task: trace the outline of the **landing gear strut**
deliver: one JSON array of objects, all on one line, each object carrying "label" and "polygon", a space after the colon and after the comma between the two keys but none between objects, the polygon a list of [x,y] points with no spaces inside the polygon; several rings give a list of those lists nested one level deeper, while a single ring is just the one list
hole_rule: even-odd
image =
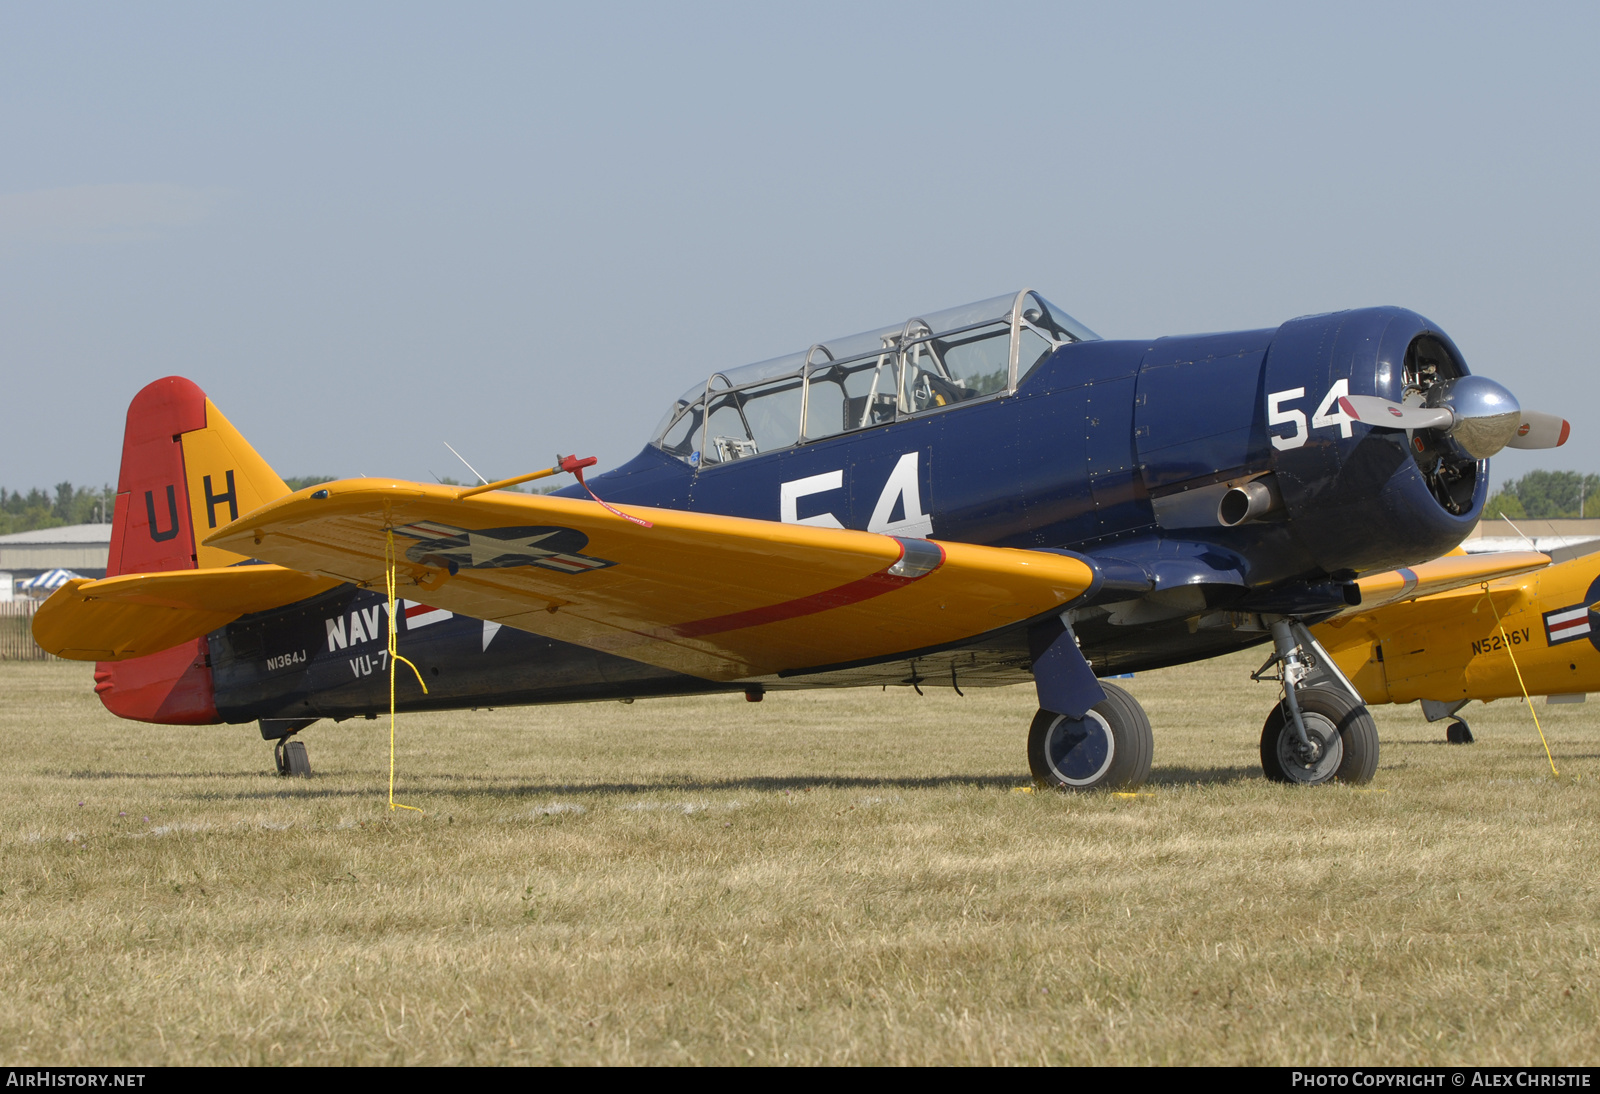
[{"label": "landing gear strut", "polygon": [[[1270,623],[1275,652],[1252,678],[1281,680],[1284,697],[1266,720],[1261,739],[1261,755],[1265,776],[1275,781],[1317,785],[1336,779],[1355,784],[1371,781],[1377,769],[1379,745],[1375,724],[1358,692],[1301,622],[1280,617]],[[1282,669],[1277,676],[1268,675],[1275,666]]]},{"label": "landing gear strut", "polygon": [[1070,624],[1070,613],[1062,613],[1058,624],[1036,627],[1029,636],[1039,709],[1029,729],[1028,754],[1031,772],[1038,786],[1071,791],[1138,786],[1148,777],[1153,751],[1151,728],[1145,712],[1127,691],[1099,681],[1079,648]]}]

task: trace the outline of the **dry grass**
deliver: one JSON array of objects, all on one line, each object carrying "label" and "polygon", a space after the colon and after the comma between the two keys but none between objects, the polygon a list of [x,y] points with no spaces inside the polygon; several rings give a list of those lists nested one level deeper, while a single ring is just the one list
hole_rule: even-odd
[{"label": "dry grass", "polygon": [[1098,1063],[1593,1063],[1600,1059],[1597,720],[1591,707],[1539,708],[1564,777],[1552,780],[1525,709],[1506,702],[1469,711],[1479,745],[1449,748],[1413,709],[1379,709],[1385,759],[1372,789],[1279,787],[1260,779],[1255,742],[1272,695],[1245,679],[1248,656],[1133,679],[1158,733],[1154,783],[1138,797],[1021,794],[1030,689],[954,695],[868,692],[773,694],[759,707],[733,697],[403,718],[401,795],[427,815],[385,811],[386,723],[321,724],[305,734],[318,778],[292,782],[268,776],[269,750],[251,727],[165,728],[118,722],[97,706],[84,665],[1,665],[0,1054],[13,1063],[1077,1062]]}]

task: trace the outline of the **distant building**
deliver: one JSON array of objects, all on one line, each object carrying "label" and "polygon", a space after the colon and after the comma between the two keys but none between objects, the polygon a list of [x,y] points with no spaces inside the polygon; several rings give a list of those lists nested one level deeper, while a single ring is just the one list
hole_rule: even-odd
[{"label": "distant building", "polygon": [[1551,555],[1554,561],[1562,561],[1600,549],[1600,519],[1561,519],[1547,520],[1524,518],[1513,522],[1504,518],[1496,518],[1480,522],[1461,546],[1469,553],[1536,550]]},{"label": "distant building", "polygon": [[18,581],[55,569],[69,569],[84,577],[103,578],[107,569],[112,524],[87,524],[37,530],[0,536],[0,572],[9,572]]}]

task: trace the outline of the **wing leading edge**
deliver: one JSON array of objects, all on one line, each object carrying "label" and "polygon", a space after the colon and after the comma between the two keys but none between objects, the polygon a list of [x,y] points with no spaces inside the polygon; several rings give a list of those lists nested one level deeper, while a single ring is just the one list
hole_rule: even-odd
[{"label": "wing leading edge", "polygon": [[450,487],[363,478],[325,485],[270,503],[216,532],[205,541],[303,572],[378,589],[385,580],[386,532],[392,532],[401,592],[420,590],[438,607],[709,679],[736,680],[817,666],[866,661],[951,644],[1060,610],[1096,585],[1096,571],[1083,559],[1058,554],[896,538],[878,534],[631,506],[642,527],[590,501],[497,491],[463,499]]},{"label": "wing leading edge", "polygon": [[1496,552],[1471,555],[1459,551],[1413,567],[1362,576],[1358,583],[1362,591],[1361,605],[1344,612],[1344,616],[1363,615],[1393,603],[1420,598],[1518,575],[1547,567],[1551,561],[1548,555],[1533,551]]},{"label": "wing leading edge", "polygon": [[1462,622],[1461,612],[1468,612],[1484,592],[1478,587],[1487,584],[1498,608],[1504,608],[1521,596],[1519,585],[1508,580],[1549,566],[1549,556],[1536,552],[1500,552],[1471,555],[1461,551],[1413,567],[1364,576],[1359,580],[1364,603],[1314,627],[1313,632],[1333,654],[1380,639],[1385,633],[1429,621],[1442,625]]}]

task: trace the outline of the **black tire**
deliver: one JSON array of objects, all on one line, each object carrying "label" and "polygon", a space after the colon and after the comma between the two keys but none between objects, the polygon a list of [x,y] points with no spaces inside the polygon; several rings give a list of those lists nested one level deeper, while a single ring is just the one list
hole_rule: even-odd
[{"label": "black tire", "polygon": [[1139,786],[1149,777],[1153,754],[1153,737],[1147,715],[1133,697],[1115,685],[1101,684],[1108,698],[1092,707],[1083,720],[1074,720],[1052,711],[1038,710],[1030,728],[1028,746],[1029,765],[1037,785],[1064,790],[1129,789]]},{"label": "black tire", "polygon": [[[1307,734],[1323,749],[1310,763],[1301,762],[1294,754],[1294,733],[1289,712],[1282,701],[1270,713],[1263,728],[1260,749],[1264,773],[1269,780],[1314,786],[1335,780],[1354,785],[1369,783],[1377,771],[1379,742],[1375,723],[1366,707],[1341,690],[1317,687],[1296,692]],[[1337,749],[1337,759],[1330,754]]]},{"label": "black tire", "polygon": [[286,774],[292,777],[311,777],[312,771],[304,742],[291,740],[287,742],[284,747],[285,764],[287,768]]},{"label": "black tire", "polygon": [[1473,744],[1475,739],[1467,723],[1463,720],[1458,719],[1451,722],[1446,731],[1446,741],[1451,744]]}]

